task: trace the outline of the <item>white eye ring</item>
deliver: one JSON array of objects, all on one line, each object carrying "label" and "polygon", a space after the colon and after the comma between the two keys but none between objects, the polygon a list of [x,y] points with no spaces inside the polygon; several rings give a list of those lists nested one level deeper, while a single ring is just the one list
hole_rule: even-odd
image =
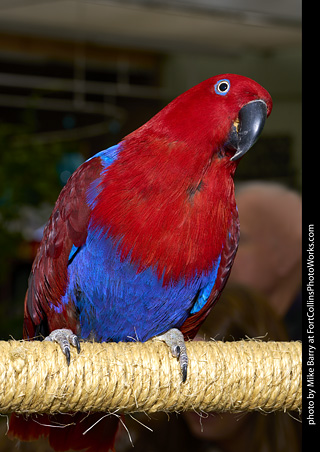
[{"label": "white eye ring", "polygon": [[216,94],[220,95],[224,95],[223,96],[227,94],[230,88],[230,81],[227,79],[221,79],[223,80],[219,80],[214,86]]}]

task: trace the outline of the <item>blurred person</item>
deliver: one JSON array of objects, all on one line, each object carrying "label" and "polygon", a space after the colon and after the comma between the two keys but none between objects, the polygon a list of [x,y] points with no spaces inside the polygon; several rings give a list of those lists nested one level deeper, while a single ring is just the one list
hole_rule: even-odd
[{"label": "blurred person", "polygon": [[[279,412],[265,414],[258,412],[236,413],[204,413],[200,415],[195,412],[188,412],[181,415],[159,413],[153,414],[152,418],[142,414],[135,414],[136,422],[131,418],[127,416],[126,423],[132,438],[135,452],[175,452],[181,450],[189,452],[301,452],[301,423],[296,419],[297,415],[292,416],[287,413]],[[227,341],[240,340],[248,337],[263,340],[271,340],[284,341],[288,340],[286,329],[280,317],[261,294],[239,285],[233,285],[228,283],[219,301],[200,329],[197,339],[206,340],[210,339]],[[119,452],[128,452],[132,447],[128,441],[125,448],[126,432],[121,435],[122,444],[115,449]],[[142,422],[146,427],[141,426],[138,422]]]},{"label": "blurred person", "polygon": [[240,216],[241,232],[239,247],[230,276],[230,282],[239,283],[257,290],[265,296],[275,310],[285,320],[290,338],[295,339],[301,339],[301,291],[302,269],[302,202],[299,194],[280,184],[267,182],[247,182],[236,187],[236,198]]}]

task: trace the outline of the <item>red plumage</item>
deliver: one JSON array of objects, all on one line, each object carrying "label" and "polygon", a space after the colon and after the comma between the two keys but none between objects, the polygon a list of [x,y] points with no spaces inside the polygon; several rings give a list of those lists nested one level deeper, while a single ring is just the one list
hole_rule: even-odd
[{"label": "red plumage", "polygon": [[43,414],[28,418],[14,414],[11,416],[8,437],[20,439],[23,441],[35,441],[43,437],[48,438],[50,446],[57,452],[61,452],[70,450],[92,452],[105,452],[110,450],[114,451],[114,446],[115,438],[119,425],[119,420],[117,416],[103,413],[76,413],[72,414],[63,414],[47,415]]},{"label": "red plumage", "polygon": [[[48,319],[48,330],[52,331],[58,328],[68,328],[77,331],[77,316],[72,314],[74,306],[62,306],[61,299],[65,292],[68,280],[66,270],[70,252],[73,244],[78,247],[85,243],[87,232],[87,228],[91,212],[86,200],[89,184],[98,178],[103,167],[97,158],[91,161],[86,162],[71,176],[67,184],[62,190],[44,232],[43,238],[32,267],[28,290],[25,298],[24,321],[24,339],[32,338],[40,332],[35,330],[35,325],[40,325],[44,318]],[[61,316],[50,315],[52,311],[52,305],[62,307]]]},{"label": "red plumage", "polygon": [[[135,135],[124,140],[123,149],[116,164],[110,166],[101,184],[102,190],[92,214],[95,225],[104,229],[114,238],[121,240],[120,247],[123,259],[130,253],[132,262],[138,265],[140,270],[150,267],[156,269],[158,276],[164,275],[165,284],[184,277],[188,280],[197,275],[210,270],[212,263],[219,255],[236,207],[233,194],[233,183],[230,174],[234,172],[236,164],[226,160],[218,159],[210,165],[205,162],[215,158],[212,148],[208,147],[207,157],[188,159],[188,153],[197,153],[184,142],[171,142],[147,132],[143,141],[136,139]],[[126,197],[130,192],[130,204]],[[192,203],[186,200],[192,195]],[[171,160],[170,154],[176,156]]]},{"label": "red plumage", "polygon": [[92,215],[94,223],[120,242],[123,259],[130,253],[131,259],[142,270],[148,267],[155,268],[159,277],[164,274],[165,284],[185,276],[188,280],[204,271],[208,271],[220,252],[236,210],[234,195],[233,177],[238,161],[230,161],[233,151],[224,146],[233,122],[238,118],[239,110],[246,104],[256,99],[264,99],[270,111],[272,105],[270,94],[255,82],[245,77],[226,74],[232,84],[232,93],[225,97],[214,95],[214,84],[223,76],[216,76],[199,84],[177,98],[139,129],[126,137],[122,143],[122,150],[117,160],[109,168],[101,184],[101,192]]},{"label": "red plumage", "polygon": [[238,216],[236,216],[231,223],[231,227],[230,234],[224,245],[223,251],[221,254],[221,263],[220,263],[214,288],[207,302],[202,309],[188,318],[183,324],[180,329],[184,335],[186,340],[190,340],[194,339],[201,325],[209,314],[213,306],[218,300],[225,285],[226,285],[237,250],[240,234],[240,226]]}]

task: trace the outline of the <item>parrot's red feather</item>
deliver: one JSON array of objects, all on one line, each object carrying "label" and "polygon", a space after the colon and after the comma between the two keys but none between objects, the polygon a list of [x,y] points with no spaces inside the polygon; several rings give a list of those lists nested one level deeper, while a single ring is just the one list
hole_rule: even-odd
[{"label": "parrot's red feather", "polygon": [[119,245],[120,254],[124,260],[128,255],[141,271],[149,267],[155,270],[159,278],[163,277],[165,285],[183,278],[188,281],[201,274],[209,272],[222,249],[233,220],[237,215],[234,195],[233,176],[238,162],[229,159],[235,153],[225,145],[233,122],[237,120],[240,109],[247,103],[257,98],[266,100],[269,115],[272,104],[270,96],[266,90],[253,81],[241,76],[224,74],[232,80],[232,94],[224,97],[214,95],[214,85],[221,76],[213,77],[199,84],[178,97],[141,127],[126,137],[121,144],[121,150],[116,161],[108,168],[100,185],[100,190],[92,216],[95,225],[109,234]]},{"label": "parrot's red feather", "polygon": [[38,415],[27,419],[21,415],[11,414],[8,437],[17,438],[23,441],[34,441],[43,437],[48,439],[51,446],[56,452],[62,452],[70,450],[86,450],[86,452],[104,452],[113,451],[115,438],[119,423],[118,417],[101,413],[77,413],[73,414]]},{"label": "parrot's red feather", "polygon": [[[159,276],[164,278],[164,284],[184,278],[188,280],[212,269],[212,264],[219,256],[232,221],[235,216],[234,188],[231,176],[237,166],[228,159],[213,158],[211,146],[203,146],[200,159],[195,150],[184,143],[170,143],[146,130],[143,139],[134,135],[128,137],[122,144],[122,149],[116,164],[110,166],[101,184],[102,189],[92,215],[93,223],[119,242],[119,248],[122,258],[129,256],[141,271],[149,267],[154,268]],[[193,154],[187,162],[185,157],[188,153]],[[168,156],[172,152],[175,156],[174,160]],[[205,169],[203,163],[205,159],[207,163]]]},{"label": "parrot's red feather", "polygon": [[221,257],[221,263],[220,263],[214,288],[206,304],[196,313],[186,319],[180,329],[183,334],[184,334],[185,340],[192,340],[196,335],[200,327],[210,312],[214,304],[217,302],[228,279],[237,249],[240,233],[240,225],[237,217],[232,225],[228,238],[226,241]]},{"label": "parrot's red feather", "polygon": [[[70,252],[73,244],[78,247],[85,243],[87,232],[87,228],[91,212],[86,199],[87,190],[91,182],[99,177],[102,167],[99,159],[93,159],[84,163],[70,178],[67,185],[63,189],[60,194],[47,226],[44,231],[44,235],[36,257],[33,264],[25,299],[24,320],[24,339],[35,337],[35,325],[39,325],[43,318],[47,318],[49,331],[59,328],[68,328],[77,331],[77,317],[74,313],[74,307],[66,305],[62,306],[61,299],[65,292],[68,280],[66,270]],[[52,306],[61,307],[59,316],[52,315]]]}]

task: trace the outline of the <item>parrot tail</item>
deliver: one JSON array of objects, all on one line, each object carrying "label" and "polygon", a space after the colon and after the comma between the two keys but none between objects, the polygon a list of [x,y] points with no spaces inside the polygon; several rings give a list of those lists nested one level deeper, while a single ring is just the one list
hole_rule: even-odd
[{"label": "parrot tail", "polygon": [[34,441],[44,437],[48,438],[50,446],[57,452],[61,452],[71,450],[83,450],[86,452],[103,452],[114,451],[114,447],[115,439],[119,424],[119,420],[117,416],[111,415],[106,415],[106,413],[90,413],[61,414],[51,415],[43,414],[26,418],[24,416],[13,413],[10,418],[8,437],[11,439],[18,439],[22,441]]}]

